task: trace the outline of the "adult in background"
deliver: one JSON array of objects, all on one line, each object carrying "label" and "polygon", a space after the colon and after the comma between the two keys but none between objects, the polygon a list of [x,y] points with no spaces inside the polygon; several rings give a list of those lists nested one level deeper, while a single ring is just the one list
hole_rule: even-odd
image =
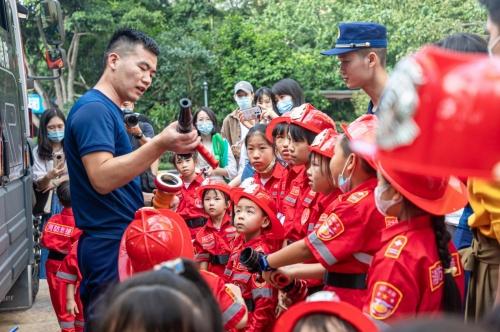
[{"label": "adult in background", "polygon": [[120,240],[125,229],[133,218],[136,210],[144,205],[138,175],[142,173],[167,150],[182,153],[191,152],[199,142],[198,134],[195,130],[186,134],[181,134],[176,131],[177,123],[172,123],[148,143],[133,151],[126,132],[123,115],[120,107],[125,101],[136,102],[150,86],[157,67],[158,45],[153,39],[139,31],[131,29],[121,29],[114,33],[105,51],[103,73],[95,87],[84,94],[73,106],[68,117],[64,144],[71,183],[71,193],[76,226],[83,231],[78,248],[78,263],[83,277],[81,285],[81,297],[84,308],[85,321],[90,323],[89,331],[95,318],[93,310],[94,304],[106,287],[118,280],[118,272],[117,265]]},{"label": "adult in background", "polygon": [[[500,275],[499,271],[500,259],[500,182],[469,178],[468,182],[469,200],[473,213],[469,218],[468,223],[473,233],[472,248],[472,255],[465,259],[464,269],[472,270],[467,292],[466,303],[466,321],[478,321],[487,313],[500,304]],[[491,56],[500,56],[500,2],[496,0],[480,0],[479,2],[487,9],[488,15],[486,27],[489,34],[488,51]]]},{"label": "adult in background", "polygon": [[221,130],[222,136],[227,139],[231,147],[232,152],[238,164],[240,158],[240,151],[245,137],[248,132],[248,128],[240,122],[240,120],[238,112],[242,110],[247,109],[253,106],[254,92],[253,87],[248,81],[239,81],[234,87],[234,93],[233,97],[238,106],[238,108],[234,110],[224,118]]},{"label": "adult in background", "polygon": [[320,53],[329,56],[338,56],[340,63],[340,73],[345,83],[349,89],[362,89],[370,98],[367,114],[375,114],[384,88],[388,78],[385,68],[386,63],[387,45],[387,32],[385,26],[376,23],[364,22],[339,23],[339,35],[334,48]]},{"label": "adult in background", "polygon": [[[129,123],[125,122],[128,136],[133,150],[135,150],[149,141],[154,137],[154,128],[145,115],[137,114],[137,124]],[[155,189],[154,178],[158,172],[159,160],[154,161],[151,166],[151,167],[145,170],[140,176],[140,183],[146,205],[150,205],[153,195],[153,190]],[[134,113],[135,104],[128,101],[123,104],[121,108],[124,113],[124,115]]]}]

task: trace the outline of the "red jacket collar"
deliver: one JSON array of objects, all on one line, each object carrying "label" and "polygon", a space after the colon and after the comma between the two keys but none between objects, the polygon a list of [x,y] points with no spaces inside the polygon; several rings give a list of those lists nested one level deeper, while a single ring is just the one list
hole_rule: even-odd
[{"label": "red jacket collar", "polygon": [[[270,178],[268,179],[272,178],[281,179],[285,170],[285,167],[282,165],[276,160],[275,167],[274,165],[273,171]],[[255,172],[256,181],[257,179],[261,184],[262,179],[261,175],[257,172]]]},{"label": "red jacket collar", "polygon": [[391,226],[386,228],[382,232],[381,237],[382,243],[390,240],[394,237],[399,234],[405,233],[411,230],[419,229],[424,228],[428,228],[432,227],[432,221],[429,215],[424,215],[420,216],[407,220],[403,221],[399,221]]},{"label": "red jacket collar", "polygon": [[[231,219],[230,215],[229,217],[229,212],[228,214],[227,211],[222,220],[220,229],[221,229],[225,226],[229,224],[230,225],[232,220]],[[209,217],[207,220],[206,226],[210,228],[217,229],[214,225],[211,218]]]},{"label": "red jacket collar", "polygon": [[69,216],[73,216],[73,212],[71,207],[65,208],[67,207],[64,207],[61,212],[61,215]]},{"label": "red jacket collar", "polygon": [[356,187],[350,191],[346,193],[339,196],[341,200],[347,199],[350,195],[356,192],[367,191],[373,191],[377,185],[378,180],[374,177],[367,180],[360,184]]}]

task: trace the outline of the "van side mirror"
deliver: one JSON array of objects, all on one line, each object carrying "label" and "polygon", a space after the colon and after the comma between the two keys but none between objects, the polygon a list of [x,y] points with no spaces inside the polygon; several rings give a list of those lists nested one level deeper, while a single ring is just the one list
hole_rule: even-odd
[{"label": "van side mirror", "polygon": [[40,3],[40,17],[41,29],[44,36],[48,44],[56,46],[64,44],[65,34],[62,10],[59,1],[55,0],[41,0]]}]

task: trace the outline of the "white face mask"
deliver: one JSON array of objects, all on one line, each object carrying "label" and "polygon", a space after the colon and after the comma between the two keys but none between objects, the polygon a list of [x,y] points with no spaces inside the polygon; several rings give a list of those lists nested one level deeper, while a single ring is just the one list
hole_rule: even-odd
[{"label": "white face mask", "polygon": [[497,36],[495,39],[491,40],[488,44],[488,53],[490,57],[491,57],[495,56],[494,51],[494,49],[496,46],[500,41],[500,36]]},{"label": "white face mask", "polygon": [[377,209],[382,215],[387,216],[388,216],[387,212],[390,208],[399,203],[403,200],[402,196],[400,195],[399,199],[396,200],[392,199],[388,201],[381,198],[382,194],[389,189],[390,185],[387,183],[381,186],[379,185],[378,184],[374,191],[374,195],[375,203]]}]

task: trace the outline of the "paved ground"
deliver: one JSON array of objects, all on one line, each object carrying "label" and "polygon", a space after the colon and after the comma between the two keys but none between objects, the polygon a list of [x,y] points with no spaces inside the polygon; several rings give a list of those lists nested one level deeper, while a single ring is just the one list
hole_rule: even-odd
[{"label": "paved ground", "polygon": [[46,279],[41,279],[39,292],[33,305],[30,309],[22,311],[4,312],[0,312],[0,332],[9,332],[14,326],[19,326],[19,332],[55,332],[60,331],[56,316],[53,311],[50,300],[47,283]]}]

